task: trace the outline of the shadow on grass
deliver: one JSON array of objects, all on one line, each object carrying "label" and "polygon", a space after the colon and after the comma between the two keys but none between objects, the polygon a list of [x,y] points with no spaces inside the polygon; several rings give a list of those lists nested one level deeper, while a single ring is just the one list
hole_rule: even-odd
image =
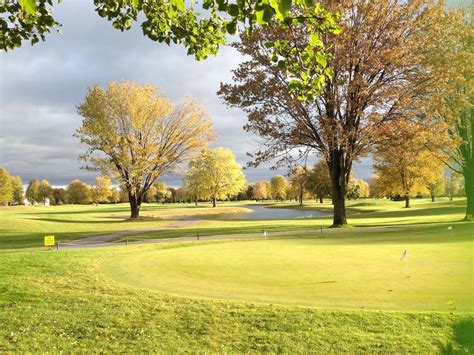
[{"label": "shadow on grass", "polygon": [[461,214],[465,212],[465,207],[459,206],[451,206],[449,207],[438,207],[419,209],[415,208],[411,209],[407,209],[392,211],[382,211],[374,213],[374,212],[363,213],[350,216],[351,219],[364,219],[373,217],[382,218],[399,218],[406,217],[429,216],[444,216],[454,214]]},{"label": "shadow on grass", "polygon": [[445,344],[440,344],[440,353],[444,355],[459,354],[474,354],[474,317],[466,317],[457,322],[453,326],[453,340],[449,341]]},{"label": "shadow on grass", "polygon": [[95,208],[95,210],[93,205],[90,209],[79,210],[69,211],[54,211],[54,210],[42,212],[33,212],[21,213],[24,215],[74,215],[78,214],[107,213],[115,213],[119,212],[123,213],[131,211],[130,210],[130,208],[121,207],[109,208]]},{"label": "shadow on grass", "polygon": [[29,218],[29,220],[36,221],[40,221],[57,223],[66,224],[115,224],[122,223],[128,221],[127,219],[107,220],[100,221],[90,220],[70,220],[66,219],[46,218]]}]

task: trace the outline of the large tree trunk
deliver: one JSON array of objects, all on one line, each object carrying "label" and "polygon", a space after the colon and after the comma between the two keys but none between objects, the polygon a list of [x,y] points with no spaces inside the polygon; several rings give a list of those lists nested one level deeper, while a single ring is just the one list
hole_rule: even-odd
[{"label": "large tree trunk", "polygon": [[405,208],[410,208],[410,198],[408,193],[406,193],[405,196]]},{"label": "large tree trunk", "polygon": [[213,206],[211,207],[216,207],[216,198],[213,198],[212,200],[212,204]]},{"label": "large tree trunk", "polygon": [[302,207],[303,204],[303,196],[304,192],[302,186],[300,190],[299,202]]},{"label": "large tree trunk", "polygon": [[333,223],[332,227],[338,227],[347,225],[347,221],[345,203],[345,199],[347,183],[347,177],[349,173],[346,166],[343,152],[340,150],[334,150],[331,154],[331,159],[328,165],[330,172],[332,186],[333,214]]},{"label": "large tree trunk", "polygon": [[467,201],[466,213],[465,220],[473,220],[474,212],[474,159],[472,159],[469,165],[463,170],[465,183],[465,187],[464,185]]},{"label": "large tree trunk", "polygon": [[435,202],[435,194],[433,193],[431,193],[431,202]]},{"label": "large tree trunk", "polygon": [[322,204],[323,204],[323,198],[321,195],[319,198],[319,203]]},{"label": "large tree trunk", "polygon": [[131,210],[131,214],[130,219],[138,219],[139,217],[139,213],[141,205],[141,196],[135,195],[133,195],[129,193],[129,201]]}]

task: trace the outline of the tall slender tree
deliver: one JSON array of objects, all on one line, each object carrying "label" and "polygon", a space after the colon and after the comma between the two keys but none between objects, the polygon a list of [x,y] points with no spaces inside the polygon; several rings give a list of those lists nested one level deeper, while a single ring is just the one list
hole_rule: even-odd
[{"label": "tall slender tree", "polygon": [[290,183],[291,189],[294,193],[296,198],[301,206],[303,204],[304,198],[308,191],[307,185],[308,177],[310,171],[308,168],[301,166],[296,166],[292,171],[290,178]]},{"label": "tall slender tree", "polygon": [[424,56],[424,65],[430,68],[433,85],[428,98],[423,100],[419,107],[427,107],[427,115],[446,125],[445,130],[451,144],[444,142],[431,142],[432,144],[437,143],[444,153],[444,161],[450,169],[463,176],[465,192],[467,198],[466,219],[472,220],[474,215],[474,61],[474,7],[471,3],[471,7],[452,7],[448,12],[440,11],[438,18],[437,26],[431,28],[427,38],[427,44],[422,52]]},{"label": "tall slender tree", "polygon": [[38,188],[39,190],[40,181],[37,179],[32,179],[34,180],[30,181],[27,187],[25,194],[25,196],[31,205],[41,202],[39,195]]},{"label": "tall slender tree", "polygon": [[42,179],[38,187],[38,197],[40,201],[43,205],[46,205],[47,201],[47,200],[51,200],[53,196],[53,190],[48,180],[44,179]]},{"label": "tall slender tree", "polygon": [[321,160],[315,164],[314,168],[310,170],[307,180],[307,186],[310,191],[318,198],[320,203],[323,203],[325,197],[331,196],[331,181],[329,173],[326,162]]},{"label": "tall slender tree", "polygon": [[13,196],[13,201],[19,204],[23,204],[23,191],[24,193],[23,184],[20,176],[12,176]]}]

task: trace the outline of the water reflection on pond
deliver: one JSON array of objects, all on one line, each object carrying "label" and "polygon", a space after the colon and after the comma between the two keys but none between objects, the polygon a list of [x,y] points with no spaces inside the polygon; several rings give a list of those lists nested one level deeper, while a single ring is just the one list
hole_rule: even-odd
[{"label": "water reflection on pond", "polygon": [[291,208],[268,208],[264,206],[250,205],[244,207],[253,210],[253,212],[243,213],[232,213],[216,215],[209,217],[217,220],[257,220],[280,219],[293,219],[310,218],[323,217],[331,215],[330,213],[313,210],[307,210]]}]

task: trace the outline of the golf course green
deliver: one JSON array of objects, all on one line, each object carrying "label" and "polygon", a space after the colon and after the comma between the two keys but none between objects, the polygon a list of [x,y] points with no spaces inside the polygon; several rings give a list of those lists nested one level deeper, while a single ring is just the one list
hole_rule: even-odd
[{"label": "golf course green", "polygon": [[[459,311],[473,311],[473,278],[474,246],[469,225],[458,225],[452,237],[445,226],[408,230],[404,228],[380,232],[362,232],[348,231],[334,235],[300,238],[282,238],[262,240],[206,243],[168,249],[157,248],[140,253],[131,253],[114,257],[103,264],[102,271],[116,281],[136,287],[166,292],[177,295],[278,304],[311,306],[335,308],[419,311],[448,311],[455,308]],[[401,261],[401,256],[406,249],[409,257]]]}]

